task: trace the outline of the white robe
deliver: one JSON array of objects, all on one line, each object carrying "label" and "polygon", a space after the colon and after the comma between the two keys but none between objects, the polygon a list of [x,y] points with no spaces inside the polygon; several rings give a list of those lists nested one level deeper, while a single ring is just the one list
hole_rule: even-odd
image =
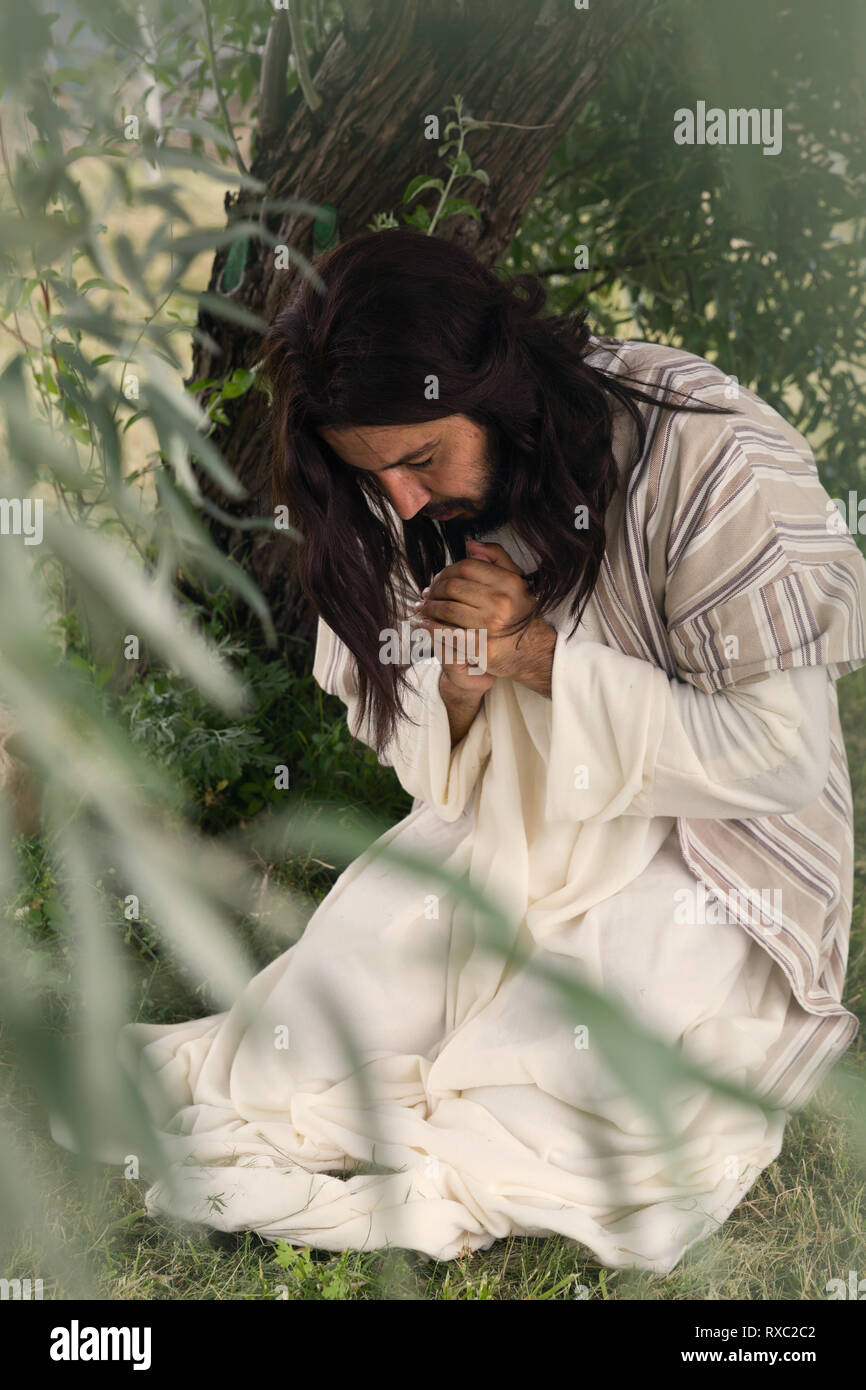
[{"label": "white robe", "polygon": [[[332,1250],[404,1247],[446,1260],[509,1235],[561,1233],[605,1265],[670,1272],[688,1247],[721,1224],[781,1146],[787,1113],[742,1106],[695,1083],[668,1099],[680,1147],[667,1155],[645,1111],[607,1068],[592,1032],[530,969],[514,969],[478,942],[473,913],[441,886],[392,867],[369,851],[349,866],[311,917],[300,940],[253,979],[231,1011],[176,1025],[129,1025],[122,1040],[131,1060],[140,1045],[168,1095],[154,1115],[174,1168],[146,1193],[147,1210]],[[575,636],[557,615],[551,700],[505,679],[494,684],[464,739],[452,750],[435,660],[414,666],[409,710],[419,727],[402,729],[386,756],[417,804],[382,840],[463,873],[502,905],[516,942],[544,964],[620,999],[644,1025],[732,1082],[754,1081],[783,1023],[791,989],[778,966],[736,921],[680,920],[697,887],[677,844],[674,815],[757,816],[807,803],[826,777],[828,675],[822,667],[779,674],[710,696],[604,644],[591,602]],[[334,635],[320,623],[315,677],[334,669]],[[352,670],[342,661],[336,686],[358,730]],[[391,1170],[340,1177],[363,1160]],[[288,1028],[288,1048],[275,1046],[275,1025]],[[347,1050],[343,1028],[352,1035],[358,1058]]]}]

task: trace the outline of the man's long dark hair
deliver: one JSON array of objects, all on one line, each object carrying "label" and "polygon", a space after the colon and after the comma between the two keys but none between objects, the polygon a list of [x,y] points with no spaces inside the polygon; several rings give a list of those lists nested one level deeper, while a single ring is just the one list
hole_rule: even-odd
[{"label": "man's long dark hair", "polygon": [[[504,468],[509,525],[540,557],[533,585],[536,605],[527,622],[570,597],[575,630],[599,575],[605,544],[604,515],[618,484],[618,469],[611,450],[612,400],[632,414],[639,436],[633,464],[645,449],[647,425],[638,400],[665,409],[728,413],[722,408],[653,394],[628,378],[606,374],[585,360],[591,345],[584,312],[541,316],[547,296],[541,279],[526,273],[505,282],[460,246],[404,228],[358,235],[320,256],[315,265],[327,288],[324,295],[307,279],[270,326],[263,360],[273,393],[275,441],[272,471],[273,503],[287,505],[290,521],[303,536],[297,551],[298,580],[314,608],[355,656],[359,697],[378,749],[384,748],[401,713],[401,667],[380,661],[380,631],[399,628],[406,611],[399,598],[413,584],[420,591],[443,566],[465,556],[465,526],[418,516],[400,524],[372,476],[350,470],[316,432],[321,427],[407,425],[461,413],[487,429],[497,458]],[[588,526],[575,529],[576,507],[587,507]]]}]

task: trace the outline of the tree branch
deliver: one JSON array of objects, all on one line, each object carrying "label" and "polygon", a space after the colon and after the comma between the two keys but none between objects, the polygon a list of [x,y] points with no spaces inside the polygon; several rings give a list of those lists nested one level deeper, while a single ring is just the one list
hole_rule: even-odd
[{"label": "tree branch", "polygon": [[224,121],[233,152],[236,164],[240,172],[245,175],[248,173],[235,137],[225,98],[219,81],[214,47],[212,22],[209,4],[209,0],[200,0],[205,24],[205,46],[212,75],[216,95]]},{"label": "tree branch", "polygon": [[288,17],[292,47],[295,56],[300,86],[309,109],[315,112],[322,104],[322,100],[314,87],[310,76],[306,52],[303,41],[298,4],[298,0],[288,0]]},{"label": "tree branch", "polygon": [[287,13],[281,10],[277,12],[270,22],[263,55],[260,85],[259,110],[259,127],[262,138],[267,139],[279,134],[286,112],[286,78],[291,39]]}]

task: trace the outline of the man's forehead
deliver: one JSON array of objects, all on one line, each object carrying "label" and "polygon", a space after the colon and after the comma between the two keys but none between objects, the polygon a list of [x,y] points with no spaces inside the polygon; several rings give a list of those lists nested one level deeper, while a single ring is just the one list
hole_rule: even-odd
[{"label": "man's forehead", "polygon": [[319,435],[347,461],[354,466],[381,471],[420,459],[439,445],[445,432],[438,421],[435,427],[423,422],[418,425],[400,426],[324,427],[319,430]]}]

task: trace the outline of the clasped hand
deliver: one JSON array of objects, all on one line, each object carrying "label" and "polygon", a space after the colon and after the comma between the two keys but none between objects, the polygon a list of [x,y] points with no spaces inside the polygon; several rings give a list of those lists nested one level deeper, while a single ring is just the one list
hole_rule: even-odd
[{"label": "clasped hand", "polygon": [[[515,632],[510,630],[533,610],[535,601],[523,574],[501,545],[468,540],[469,557],[444,568],[424,591],[416,610],[418,622],[430,631],[486,632],[486,671],[480,672],[467,662],[443,659],[443,671],[456,687],[481,696],[500,676],[522,682],[543,694],[550,695],[550,676],[557,631],[542,618],[534,618],[525,628]],[[450,654],[459,654],[459,643],[455,641]]]}]

